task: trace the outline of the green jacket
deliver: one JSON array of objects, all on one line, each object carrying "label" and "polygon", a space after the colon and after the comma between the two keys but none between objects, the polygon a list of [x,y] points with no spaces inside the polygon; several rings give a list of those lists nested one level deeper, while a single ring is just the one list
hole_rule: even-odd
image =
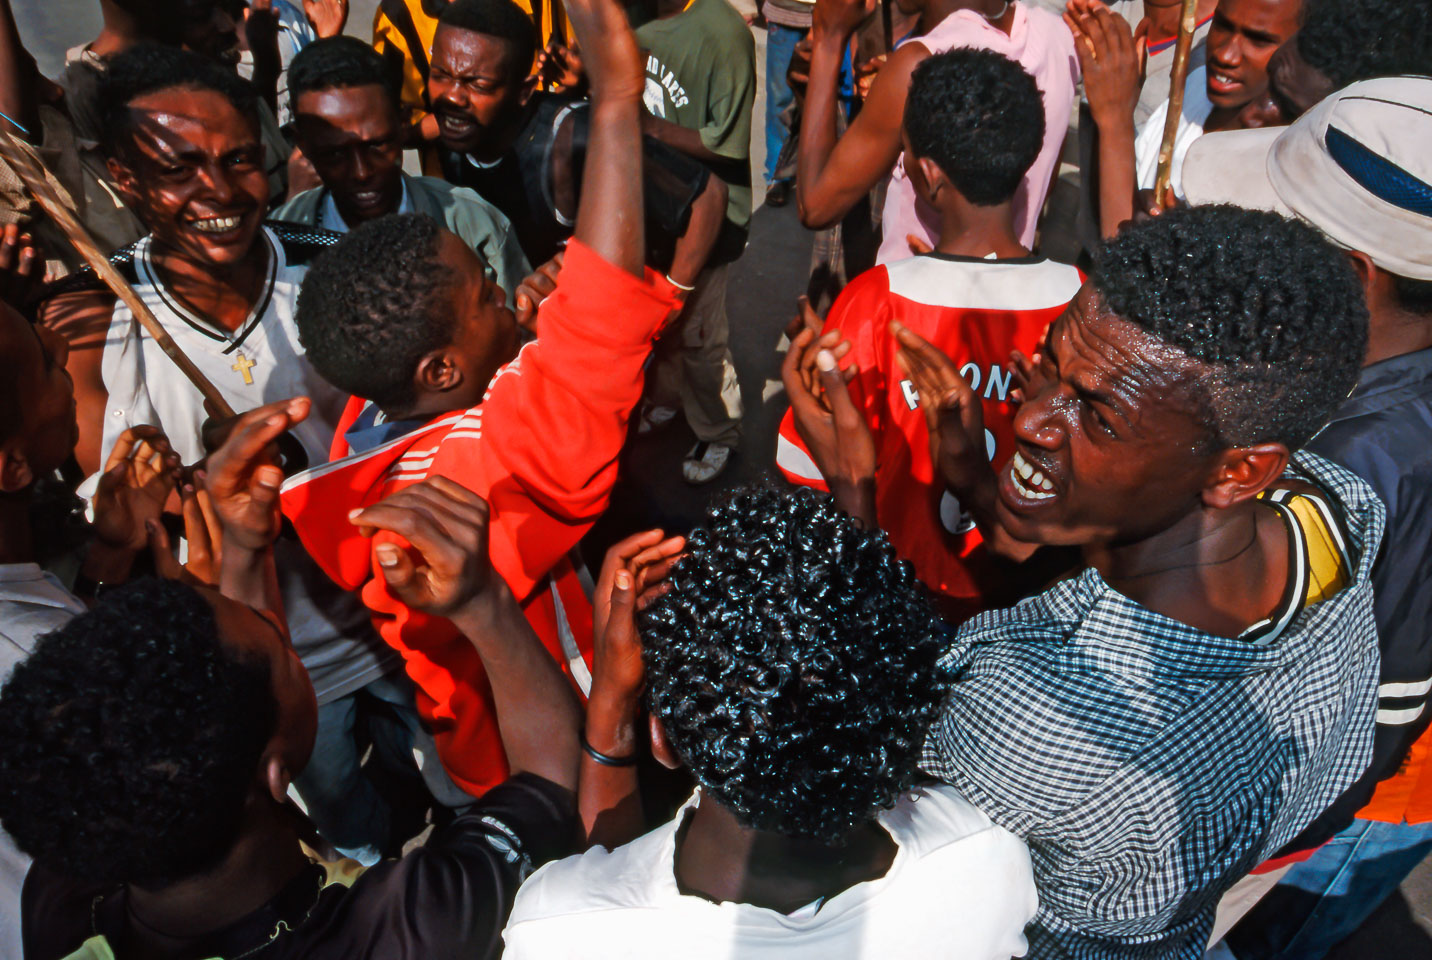
[{"label": "green jacket", "polygon": [[[426,214],[462,239],[494,271],[496,280],[506,293],[509,306],[513,304],[516,286],[530,273],[529,265],[506,216],[469,188],[456,187],[438,178],[411,176],[405,173],[403,179],[413,212]],[[328,188],[318,187],[303,192],[289,200],[271,214],[272,218],[312,226],[322,226],[322,210]]]}]

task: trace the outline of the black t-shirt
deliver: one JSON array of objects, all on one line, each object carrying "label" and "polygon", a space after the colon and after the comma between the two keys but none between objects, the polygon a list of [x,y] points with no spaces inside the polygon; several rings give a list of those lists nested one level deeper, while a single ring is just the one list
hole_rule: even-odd
[{"label": "black t-shirt", "polygon": [[[552,156],[559,132],[570,125],[571,175],[579,192],[590,124],[589,102],[565,96],[537,93],[529,104],[527,121],[510,150],[492,164],[479,164],[468,155],[443,149],[441,155],[444,177],[451,183],[473,189],[508,217],[529,262],[535,267],[551,259],[573,231],[575,222],[564,219],[557,211],[551,184]],[[642,138],[644,217],[648,264],[664,271],[670,267],[676,241],[687,229],[693,201],[705,188],[710,172],[702,163],[649,137]]]},{"label": "black t-shirt", "polygon": [[[268,904],[229,927],[189,944],[184,956],[235,958],[268,941],[275,930],[283,931],[256,956],[256,960],[357,960],[364,957],[374,960],[480,960],[501,955],[501,936],[519,883],[541,863],[570,852],[576,817],[570,793],[539,777],[522,773],[490,791],[471,809],[431,835],[426,845],[397,860],[385,860],[365,870],[350,886],[325,882],[326,868],[316,863],[304,869]],[[128,923],[124,888],[106,890],[62,878],[35,865],[27,875],[22,895],[22,925],[26,960],[60,960],[96,934],[105,936],[118,960],[129,960],[122,948]]]}]

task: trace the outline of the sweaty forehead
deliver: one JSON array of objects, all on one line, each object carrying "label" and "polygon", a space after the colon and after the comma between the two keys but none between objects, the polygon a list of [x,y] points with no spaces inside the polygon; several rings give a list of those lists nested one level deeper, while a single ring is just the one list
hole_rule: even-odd
[{"label": "sweaty forehead", "polygon": [[1160,339],[1133,322],[1115,315],[1104,303],[1092,283],[1086,283],[1050,331],[1049,344],[1062,376],[1075,381],[1081,387],[1110,391],[1131,408],[1141,407],[1149,401],[1166,400],[1183,394],[1184,389],[1198,378],[1200,365],[1178,348]]}]

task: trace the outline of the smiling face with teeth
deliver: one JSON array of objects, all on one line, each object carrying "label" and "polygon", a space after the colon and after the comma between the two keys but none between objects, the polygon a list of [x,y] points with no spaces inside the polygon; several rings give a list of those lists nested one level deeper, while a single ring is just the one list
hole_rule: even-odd
[{"label": "smiling face with teeth", "polygon": [[1302,4],[1301,0],[1219,0],[1207,39],[1206,93],[1217,110],[1235,112],[1266,92],[1268,85],[1268,64],[1273,55],[1297,31]]},{"label": "smiling face with teeth", "polygon": [[1064,314],[1051,326],[1041,362],[1014,422],[1016,452],[999,472],[997,509],[1000,521],[1014,538],[1031,543],[1080,546],[1140,540],[1165,529],[1197,507],[1207,483],[1219,470],[1223,451],[1212,441],[1206,422],[1206,403],[1198,386],[1200,365],[1175,348],[1109,311],[1092,284],[1086,284]]},{"label": "smiling face with teeth", "polygon": [[266,250],[255,246],[269,194],[257,119],[239,110],[226,96],[214,90],[173,87],[142,95],[128,104],[135,117],[129,143],[120,145],[108,166],[120,192],[152,233],[158,248],[202,268],[231,267],[255,253],[266,258]]}]

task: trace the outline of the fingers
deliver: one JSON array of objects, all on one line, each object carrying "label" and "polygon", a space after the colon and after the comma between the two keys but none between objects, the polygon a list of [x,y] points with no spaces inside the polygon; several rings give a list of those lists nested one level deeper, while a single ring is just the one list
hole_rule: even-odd
[{"label": "fingers", "polygon": [[912,253],[916,255],[926,254],[933,251],[933,246],[923,238],[915,234],[911,233],[906,235],[906,239],[907,245]]},{"label": "fingers", "polygon": [[243,485],[243,473],[264,457],[267,449],[281,434],[306,418],[311,405],[307,397],[296,397],[264,405],[242,415],[224,443],[209,459],[209,487],[216,497],[229,496]]},{"label": "fingers", "polygon": [[824,324],[818,313],[810,304],[808,297],[803,295],[798,298],[797,305],[797,314],[787,325],[784,330],[788,339],[794,341],[801,330],[809,330],[818,335]]},{"label": "fingers", "polygon": [[146,530],[150,554],[156,574],[163,579],[178,580],[183,579],[183,569],[174,556],[168,534],[162,524],[153,519],[146,521]]},{"label": "fingers", "polygon": [[820,372],[820,378],[825,397],[838,427],[853,426],[863,422],[863,418],[850,397],[847,377],[840,371],[836,357],[832,351],[823,349],[816,354],[816,365]]},{"label": "fingers", "polygon": [[207,579],[202,572],[211,572],[218,569],[218,552],[220,548],[221,538],[216,536],[207,519],[196,488],[191,484],[185,484],[181,489],[181,514],[184,524],[184,536],[187,543],[187,568],[202,579]]},{"label": "fingers", "polygon": [[360,535],[371,536],[380,528],[404,537],[426,556],[439,555],[456,563],[464,555],[485,554],[487,528],[491,511],[485,500],[450,479],[438,475],[407,488],[366,509],[350,513],[350,521],[359,527]]},{"label": "fingers", "polygon": [[406,603],[420,592],[420,578],[418,568],[409,554],[394,544],[386,543],[375,546],[374,554],[385,580],[395,595]]}]

